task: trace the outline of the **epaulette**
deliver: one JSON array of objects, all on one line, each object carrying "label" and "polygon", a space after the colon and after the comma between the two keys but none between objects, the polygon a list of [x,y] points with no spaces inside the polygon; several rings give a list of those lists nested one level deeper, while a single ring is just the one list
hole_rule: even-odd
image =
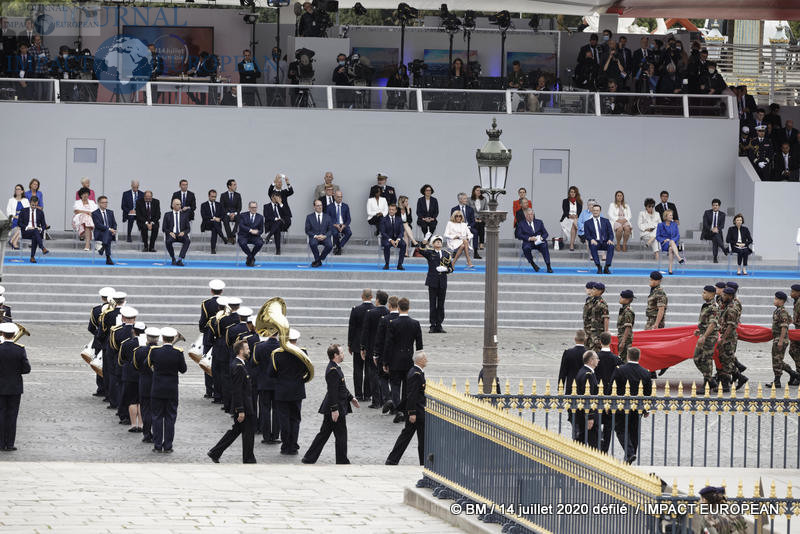
[{"label": "epaulette", "polygon": [[22,348],[26,347],[25,346],[17,342],[14,342],[14,344]]}]

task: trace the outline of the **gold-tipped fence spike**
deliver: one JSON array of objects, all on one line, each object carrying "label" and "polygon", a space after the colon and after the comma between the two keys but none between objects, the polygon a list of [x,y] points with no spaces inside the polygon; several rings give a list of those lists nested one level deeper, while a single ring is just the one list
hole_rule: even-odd
[{"label": "gold-tipped fence spike", "polygon": [[775,499],[776,497],[776,486],[774,481],[772,481],[770,487],[770,493],[769,497],[772,499]]},{"label": "gold-tipped fence spike", "polygon": [[497,386],[497,381],[496,377],[494,381],[493,379],[491,382],[491,393],[494,394],[498,394],[499,392]]},{"label": "gold-tipped fence spike", "polygon": [[479,378],[478,383],[478,387],[477,391],[479,394],[483,394],[484,392],[483,386],[483,382],[482,378]]},{"label": "gold-tipped fence spike", "polygon": [[557,392],[558,390],[558,395],[560,396],[564,395],[564,385],[563,381],[559,380],[558,387]]},{"label": "gold-tipped fence spike", "polygon": [[577,385],[576,381],[573,381],[572,386],[572,390],[571,395],[576,396],[574,395],[578,395],[577,386]]},{"label": "gold-tipped fence spike", "polygon": [[537,393],[537,384],[535,378],[532,383],[531,389],[531,393],[532,395],[536,395]]},{"label": "gold-tipped fence spike", "polygon": [[[743,483],[740,479],[739,483],[738,481],[737,497],[744,497],[743,488]],[[723,486],[724,488],[724,483]]]},{"label": "gold-tipped fence spike", "polygon": [[672,490],[671,496],[676,497],[679,495],[678,489],[678,486],[677,479],[673,479]]},{"label": "gold-tipped fence spike", "polygon": [[747,383],[745,383],[744,390],[744,397],[745,399],[749,399],[750,397],[750,389],[749,382]]},{"label": "gold-tipped fence spike", "polygon": [[773,382],[770,389],[770,399],[776,399],[776,392],[775,381],[773,381]]},{"label": "gold-tipped fence spike", "polygon": [[521,378],[519,383],[518,394],[520,395],[524,395],[524,385],[522,380]]},{"label": "gold-tipped fence spike", "polygon": [[789,482],[787,484],[787,490],[786,497],[787,499],[791,499],[793,498],[792,491],[792,484],[793,483]]},{"label": "gold-tipped fence spike", "polygon": [[670,397],[670,385],[668,380],[666,383],[665,381],[664,392],[664,397]]},{"label": "gold-tipped fence spike", "polygon": [[753,497],[755,498],[759,498],[761,497],[760,488],[761,481],[760,480],[755,483],[754,488]]},{"label": "gold-tipped fence spike", "polygon": [[718,385],[717,392],[717,398],[722,398],[724,394],[722,382],[721,380]]},{"label": "gold-tipped fence spike", "polygon": [[[627,381],[625,382],[624,395],[627,397],[631,396],[630,383],[631,382]],[[616,385],[616,382],[614,382],[614,385]]]},{"label": "gold-tipped fence spike", "polygon": [[695,381],[692,381],[692,384],[690,393],[690,397],[692,398],[696,398],[697,394],[697,385]]},{"label": "gold-tipped fence spike", "polygon": [[507,379],[505,384],[504,393],[506,395],[510,395],[510,383],[509,379]]},{"label": "gold-tipped fence spike", "polygon": [[618,394],[616,382],[615,380],[614,382],[612,382],[611,392],[611,396],[617,396]]},{"label": "gold-tipped fence spike", "polygon": [[438,384],[441,388],[442,387],[444,386],[443,381],[443,380],[440,376]]},{"label": "gold-tipped fence spike", "polygon": [[704,392],[704,396],[705,398],[709,398],[710,396],[710,384],[707,382],[705,382]]},{"label": "gold-tipped fence spike", "polygon": [[690,480],[688,488],[688,496],[694,496],[694,484],[693,479],[690,479]]},{"label": "gold-tipped fence spike", "polygon": [[763,387],[761,383],[758,383],[756,397],[758,399],[762,399],[763,397]]},{"label": "gold-tipped fence spike", "polygon": [[550,396],[551,394],[551,384],[549,378],[546,382],[545,387],[545,394],[546,396]]},{"label": "gold-tipped fence spike", "polygon": [[683,389],[684,389],[682,381],[679,381],[677,392],[677,396],[680,398],[684,397],[683,396]]},{"label": "gold-tipped fence spike", "polygon": [[464,389],[464,393],[467,395],[471,394],[470,393],[470,386],[469,379],[467,379],[465,380]]}]

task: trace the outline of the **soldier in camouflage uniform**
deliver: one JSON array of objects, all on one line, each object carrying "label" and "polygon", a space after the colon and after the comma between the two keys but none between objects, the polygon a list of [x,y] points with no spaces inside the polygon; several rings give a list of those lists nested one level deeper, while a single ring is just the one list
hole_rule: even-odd
[{"label": "soldier in camouflage uniform", "polygon": [[[737,307],[739,313],[740,319],[741,317],[743,308],[740,299],[738,299],[738,293],[739,287],[737,283],[732,281],[725,283],[725,287],[733,288],[735,292],[733,300],[733,304]],[[748,368],[743,364],[735,356],[734,363],[739,372],[742,373]]]},{"label": "soldier in camouflage uniform", "polygon": [[791,369],[784,361],[787,346],[789,325],[792,319],[789,313],[784,307],[787,297],[784,292],[780,291],[775,293],[774,304],[776,308],[773,314],[772,331],[773,338],[772,349],[772,367],[775,378],[774,382],[765,385],[769,387],[782,388],[780,379],[784,370],[790,375],[790,380],[789,385],[796,385],[800,376]]},{"label": "soldier in camouflage uniform", "polygon": [[662,274],[657,271],[650,272],[650,284],[651,290],[647,300],[646,315],[646,330],[650,330],[665,327],[665,317],[668,303],[668,299],[666,294],[661,286]]},{"label": "soldier in camouflage uniform", "polygon": [[734,362],[736,346],[738,339],[737,328],[740,318],[740,313],[733,301],[735,290],[727,286],[723,291],[723,303],[719,313],[719,326],[721,334],[719,342],[719,357],[722,368],[719,373],[720,380],[722,384],[724,392],[729,392],[732,379],[735,377],[742,377],[737,384],[737,389],[747,381],[747,377],[739,373]]},{"label": "soldier in camouflage uniform", "polygon": [[594,288],[595,282],[591,281],[586,283],[586,295],[587,295],[583,309],[583,320],[584,330],[586,334],[586,344],[587,350],[591,350],[590,348],[592,343],[591,336],[591,311],[595,301],[594,294]]},{"label": "soldier in camouflage uniform", "polygon": [[627,360],[627,350],[632,345],[633,335],[633,327],[635,323],[635,314],[631,308],[632,301],[635,297],[633,291],[628,289],[621,292],[619,301],[620,305],[619,313],[617,322],[618,338],[618,355],[625,363]]},{"label": "soldier in camouflage uniform", "polygon": [[706,285],[702,295],[704,302],[699,316],[697,329],[694,334],[698,339],[695,349],[693,360],[696,366],[703,376],[704,384],[708,384],[711,389],[715,389],[719,386],[713,376],[714,370],[713,353],[718,337],[718,319],[719,309],[715,301],[715,286]]},{"label": "soldier in camouflage uniform", "polygon": [[[747,531],[747,523],[743,516],[739,515],[718,513],[709,513],[701,516],[699,532],[703,534],[745,534]],[[725,487],[720,487],[706,486],[700,490],[701,504],[708,504],[714,506],[726,502],[725,495]]]},{"label": "soldier in camouflage uniform", "polygon": [[[793,305],[793,322],[795,329],[800,329],[800,284],[795,284],[791,286],[790,295],[794,302]],[[794,360],[796,371],[800,372],[800,341],[790,341],[789,348],[789,355]],[[793,385],[791,381],[789,385]]]},{"label": "soldier in camouflage uniform", "polygon": [[591,337],[591,341],[587,341],[587,350],[592,350],[599,352],[602,347],[600,340],[600,335],[604,332],[608,332],[609,320],[609,311],[608,306],[602,296],[605,291],[605,285],[597,281],[594,285],[594,302],[591,309],[590,315],[591,321],[590,325]]}]

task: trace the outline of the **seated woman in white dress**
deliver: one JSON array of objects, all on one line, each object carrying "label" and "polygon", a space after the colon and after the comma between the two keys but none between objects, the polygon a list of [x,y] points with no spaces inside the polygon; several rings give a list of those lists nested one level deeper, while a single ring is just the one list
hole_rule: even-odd
[{"label": "seated woman in white dress", "polygon": [[83,239],[85,243],[84,251],[89,251],[94,225],[92,218],[92,212],[98,209],[97,205],[94,201],[89,199],[90,191],[88,188],[82,188],[78,191],[79,199],[74,202],[72,225],[73,229],[78,233],[80,239]]},{"label": "seated woman in white dress", "polygon": [[658,213],[654,210],[655,202],[653,198],[647,198],[644,202],[645,210],[640,212],[638,216],[638,227],[640,231],[640,238],[651,250],[657,259],[659,244],[656,238],[657,227],[661,222],[661,218]]},{"label": "seated woman in white dress", "polygon": [[446,226],[444,234],[447,244],[448,249],[454,252],[453,263],[454,265],[463,252],[467,263],[467,269],[474,269],[471,259],[470,252],[470,246],[473,236],[468,225],[464,222],[462,213],[459,209],[452,213],[449,221]]}]

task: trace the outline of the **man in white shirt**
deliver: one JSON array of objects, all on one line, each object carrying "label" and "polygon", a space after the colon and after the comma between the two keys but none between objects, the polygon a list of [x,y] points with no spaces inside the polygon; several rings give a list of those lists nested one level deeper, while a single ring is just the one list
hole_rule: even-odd
[{"label": "man in white shirt", "polygon": [[[172,210],[166,213],[164,216],[162,228],[165,235],[165,244],[172,261],[172,265],[183,266],[183,262],[191,242],[189,235],[189,221],[190,217],[187,212],[182,211],[182,203],[180,198],[174,198],[172,201]],[[182,244],[178,259],[176,260],[174,252],[174,242],[179,242]]]},{"label": "man in white shirt", "polygon": [[334,255],[341,255],[341,250],[352,236],[352,232],[350,228],[351,220],[349,206],[343,202],[343,192],[337,191],[334,195],[334,202],[328,205],[326,210],[328,215],[333,223],[333,229],[332,233],[334,248]]}]

